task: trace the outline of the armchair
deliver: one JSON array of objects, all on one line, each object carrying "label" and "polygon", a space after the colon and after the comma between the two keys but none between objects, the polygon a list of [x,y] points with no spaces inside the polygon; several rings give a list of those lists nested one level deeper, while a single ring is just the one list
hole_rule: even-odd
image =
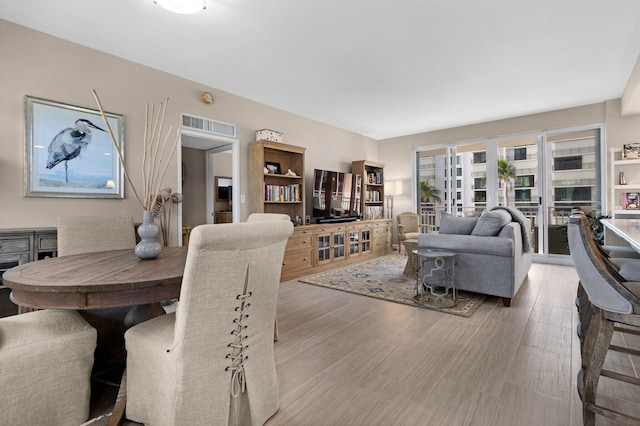
[{"label": "armchair", "polygon": [[[404,245],[404,241],[409,240],[417,240],[421,232],[421,229],[426,226],[420,224],[420,217],[418,214],[410,212],[404,212],[397,215],[397,232],[399,248],[399,252],[401,249],[400,244]],[[406,253],[406,246],[405,251]]]},{"label": "armchair", "polygon": [[130,328],[125,335],[127,354],[127,419],[150,425],[188,425],[215,424],[262,425],[277,411],[279,404],[273,347],[273,330],[282,262],[287,241],[294,229],[290,221],[277,220],[257,223],[249,222],[221,225],[202,225],[194,228],[190,239],[179,303],[176,312],[155,318]]},{"label": "armchair", "polygon": [[0,319],[0,403],[2,418],[1,423],[7,425],[49,425],[58,426],[79,425],[86,421],[89,415],[91,390],[90,377],[96,343],[96,330],[84,321],[76,311],[47,309],[8,317]]}]

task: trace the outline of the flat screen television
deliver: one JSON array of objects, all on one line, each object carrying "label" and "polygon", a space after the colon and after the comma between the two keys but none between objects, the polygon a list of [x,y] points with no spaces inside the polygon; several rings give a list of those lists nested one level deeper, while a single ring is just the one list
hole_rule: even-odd
[{"label": "flat screen television", "polygon": [[316,222],[329,219],[336,220],[343,219],[350,220],[354,220],[361,217],[360,202],[361,176],[356,174],[338,172],[320,169],[314,169],[314,176],[313,201],[313,216]]}]

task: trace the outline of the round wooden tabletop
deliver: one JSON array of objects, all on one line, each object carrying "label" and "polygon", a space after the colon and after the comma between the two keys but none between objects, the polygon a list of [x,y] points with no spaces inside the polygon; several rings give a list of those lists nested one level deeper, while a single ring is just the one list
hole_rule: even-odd
[{"label": "round wooden tabletop", "polygon": [[179,297],[187,251],[187,247],[166,247],[157,259],[149,260],[139,260],[132,249],[81,254],[46,259],[20,265],[6,271],[2,277],[2,283],[12,289],[11,298],[17,305],[30,308],[64,308],[81,310],[147,304]]}]

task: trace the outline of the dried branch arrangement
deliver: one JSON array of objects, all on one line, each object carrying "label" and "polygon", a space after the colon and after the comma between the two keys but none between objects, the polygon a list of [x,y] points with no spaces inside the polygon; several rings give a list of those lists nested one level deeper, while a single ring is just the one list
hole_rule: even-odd
[{"label": "dried branch arrangement", "polygon": [[[162,137],[168,98],[160,106],[156,113],[154,105],[146,104],[145,127],[142,166],[143,192],[141,197],[130,179],[120,147],[107,119],[100,100],[96,91],[91,89],[114,145],[126,179],[131,187],[138,201],[144,210],[153,210],[161,193],[160,188],[171,159],[175,152],[180,138],[183,120],[182,113],[180,113],[180,123],[174,135],[174,127],[170,126],[165,136]],[[171,149],[167,150],[168,144],[172,144]]]},{"label": "dried branch arrangement", "polygon": [[181,203],[183,200],[183,195],[180,193],[172,193],[172,188],[163,188],[158,195],[156,203],[153,209],[154,216],[160,218],[160,228],[164,246],[168,247],[169,239],[172,205]]}]

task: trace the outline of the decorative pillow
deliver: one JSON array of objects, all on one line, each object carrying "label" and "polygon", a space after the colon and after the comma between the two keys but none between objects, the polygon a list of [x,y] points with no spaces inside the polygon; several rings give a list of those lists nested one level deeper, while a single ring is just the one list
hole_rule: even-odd
[{"label": "decorative pillow", "polygon": [[485,210],[477,220],[477,222],[471,234],[471,235],[482,236],[496,236],[506,224],[512,221],[511,215],[506,210],[490,210],[492,211]]},{"label": "decorative pillow", "polygon": [[476,225],[478,218],[476,217],[457,217],[446,215],[441,216],[441,221],[439,233],[442,234],[449,234],[470,235]]}]

